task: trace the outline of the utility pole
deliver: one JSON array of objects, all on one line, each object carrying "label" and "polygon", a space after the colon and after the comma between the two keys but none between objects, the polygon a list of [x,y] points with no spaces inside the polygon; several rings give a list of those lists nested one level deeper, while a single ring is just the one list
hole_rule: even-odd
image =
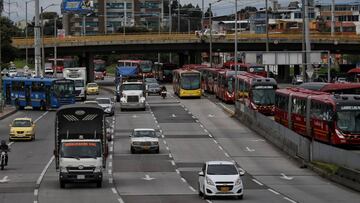
[{"label": "utility pole", "polygon": [[[56,43],[57,37],[57,18],[55,15],[54,20],[54,67],[57,67],[57,47]],[[56,76],[56,68],[53,73],[54,76]]]},{"label": "utility pole", "polygon": [[42,38],[41,43],[41,47],[42,51],[41,49],[42,55],[41,66],[39,67],[41,67],[39,72],[42,72],[42,68],[44,68],[45,64],[45,59],[44,44],[44,26],[45,28],[43,18],[44,18],[43,16],[43,12],[44,10],[42,6],[41,8],[41,34]]},{"label": "utility pole", "polygon": [[[172,0],[169,0],[169,32],[170,36],[172,32],[172,15],[171,8]],[[172,60],[172,54],[170,51],[169,57],[169,61],[171,64]]]},{"label": "utility pole", "polygon": [[178,22],[178,24],[177,22],[178,26],[178,33],[180,33],[180,0],[176,1],[178,2],[178,20],[177,18]]},{"label": "utility pole", "polygon": [[127,18],[127,4],[128,3],[124,2],[124,22],[123,31],[123,35],[126,35],[126,32],[125,34],[126,30]]},{"label": "utility pole", "polygon": [[[266,53],[270,52],[269,51],[269,22],[268,7],[268,0],[266,0],[265,10],[266,14],[265,28],[266,32]],[[269,65],[266,65],[267,73],[267,77],[269,77]]]},{"label": "utility pole", "polygon": [[39,16],[39,0],[35,0],[35,22],[34,33],[35,37],[34,38],[35,56],[35,72],[36,76],[39,76],[39,71],[41,67],[41,61],[40,44],[41,46],[40,39],[40,33]]},{"label": "utility pole", "polygon": [[237,55],[238,51],[238,23],[237,6],[237,0],[235,0],[235,43],[234,48],[235,46],[234,53],[234,57],[235,75],[235,101],[237,101],[237,97],[238,93],[237,94],[238,82],[237,76],[238,74],[238,56]]},{"label": "utility pole", "polygon": [[204,0],[202,0],[202,12],[201,25],[202,30],[204,30],[204,13],[205,15],[204,6]]},{"label": "utility pole", "polygon": [[[106,36],[107,32],[107,0],[104,0],[104,10],[103,8],[104,14],[103,12],[104,20],[104,33]],[[126,6],[126,2],[124,2],[125,4],[125,8]]]},{"label": "utility pole", "polygon": [[331,36],[333,37],[335,34],[335,0],[332,0],[331,9]]},{"label": "utility pole", "polygon": [[209,3],[209,19],[210,35],[210,48],[209,53],[210,51],[209,56],[210,68],[212,68],[212,16],[211,3]]},{"label": "utility pole", "polygon": [[[305,20],[304,24],[305,28],[305,42],[306,52],[305,50],[306,56],[306,68],[307,68],[306,72],[310,72],[313,71],[313,67],[312,67],[310,58],[311,46],[310,40],[309,25],[309,0],[304,0],[305,2]],[[312,82],[312,74],[310,74],[309,79],[310,82]]]},{"label": "utility pole", "polygon": [[18,7],[18,3],[16,2],[11,2],[11,0],[9,0],[5,3],[8,5],[8,12],[4,12],[7,13],[8,13],[8,19],[11,20],[11,13],[16,13],[18,16],[17,12],[11,12],[11,6],[12,4],[16,4],[17,8]]}]

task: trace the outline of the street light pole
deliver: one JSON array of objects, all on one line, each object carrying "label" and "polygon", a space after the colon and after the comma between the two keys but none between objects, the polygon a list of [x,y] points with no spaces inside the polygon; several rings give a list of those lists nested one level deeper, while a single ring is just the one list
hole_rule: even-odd
[{"label": "street light pole", "polygon": [[[170,36],[172,32],[172,15],[171,8],[172,0],[169,0],[169,32]],[[172,60],[172,54],[170,51],[169,56],[169,61],[171,64]]]},{"label": "street light pole", "polygon": [[42,54],[41,63],[41,67],[39,71],[42,72],[42,68],[44,67],[45,61],[44,43],[44,29],[43,16],[43,12],[44,10],[42,6],[41,8],[41,34],[42,38],[41,43],[42,51],[41,49]]},{"label": "street light pole", "polygon": [[204,8],[204,0],[202,0],[202,12],[201,25],[202,30],[204,30],[204,13],[205,15]]},{"label": "street light pole", "polygon": [[35,22],[34,33],[35,37],[34,38],[35,56],[35,72],[36,76],[39,76],[39,70],[41,67],[41,55],[40,51],[41,41],[40,43],[41,38],[40,34],[39,17],[39,0],[35,0]]},{"label": "street light pole", "polygon": [[177,22],[178,26],[178,33],[180,33],[180,0],[176,1],[178,2],[178,24]]},{"label": "street light pole", "polygon": [[[53,67],[57,67],[57,47],[56,43],[57,33],[57,18],[55,15],[54,20],[54,65],[55,66]],[[55,69],[55,70],[52,71],[54,71],[53,74],[55,76],[56,76],[56,72],[56,68]]]},{"label": "street light pole", "polygon": [[[266,0],[266,5],[265,7],[266,11],[265,9],[266,15],[265,27],[266,31],[266,53],[270,52],[269,51],[269,22],[268,7],[268,0]],[[266,65],[267,73],[267,77],[269,77],[269,65]]]},{"label": "street light pole", "polygon": [[[31,1],[26,1],[25,4],[25,9],[26,7],[25,12],[25,20],[26,24],[25,31],[26,39],[28,39],[28,17],[27,13],[28,3],[29,3],[33,1],[35,0],[29,0]],[[28,49],[26,46],[26,65],[28,65]]]},{"label": "street light pole", "polygon": [[331,36],[333,37],[335,34],[335,0],[332,0],[331,9]]},{"label": "street light pole", "polygon": [[[305,20],[304,24],[305,34],[305,44],[306,50],[305,49],[306,60],[306,64],[307,72],[309,72],[313,69],[311,65],[310,57],[311,47],[310,39],[309,26],[309,0],[304,0],[305,4]],[[312,82],[312,76],[311,74],[309,78],[309,81]]]},{"label": "street light pole", "polygon": [[209,3],[209,19],[210,35],[210,45],[209,56],[210,68],[212,68],[212,14],[211,7],[211,3]]},{"label": "street light pole", "polygon": [[235,0],[235,43],[234,48],[235,46],[234,53],[234,57],[235,75],[235,102],[237,99],[237,95],[238,81],[237,77],[238,73],[238,56],[237,55],[238,51],[238,23],[237,6],[237,0]]}]

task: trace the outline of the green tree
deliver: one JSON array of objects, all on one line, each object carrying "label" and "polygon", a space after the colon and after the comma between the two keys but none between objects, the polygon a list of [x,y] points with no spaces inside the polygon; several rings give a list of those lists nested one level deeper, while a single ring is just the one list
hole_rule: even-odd
[{"label": "green tree", "polygon": [[21,31],[15,26],[14,25],[12,21],[5,17],[0,17],[0,23],[1,41],[1,45],[2,63],[8,63],[16,58],[18,50],[12,46],[12,38],[14,37],[21,36]]}]

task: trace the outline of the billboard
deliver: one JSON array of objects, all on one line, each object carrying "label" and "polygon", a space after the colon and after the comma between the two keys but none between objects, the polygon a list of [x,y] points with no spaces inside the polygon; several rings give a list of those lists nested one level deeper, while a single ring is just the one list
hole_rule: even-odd
[{"label": "billboard", "polygon": [[88,13],[93,12],[94,8],[94,5],[93,0],[63,0],[62,3],[62,13],[78,13],[80,14],[84,13]]}]

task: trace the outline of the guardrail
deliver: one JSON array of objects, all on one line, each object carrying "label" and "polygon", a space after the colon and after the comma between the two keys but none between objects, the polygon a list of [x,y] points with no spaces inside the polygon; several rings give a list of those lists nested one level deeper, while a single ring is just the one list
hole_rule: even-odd
[{"label": "guardrail", "polygon": [[[185,34],[179,33],[167,34],[145,33],[140,34],[130,34],[122,35],[124,34],[104,35],[76,36],[67,36],[63,38],[59,38],[47,37],[44,38],[44,46],[63,45],[73,44],[94,43],[100,44],[119,43],[129,43],[149,41],[168,42],[178,43],[179,42],[199,42],[202,40],[194,34]],[[344,43],[353,42],[360,43],[360,36],[356,35],[339,35],[333,36],[326,34],[312,34],[310,38],[313,41],[320,41],[346,42]],[[302,34],[270,34],[269,37],[270,41],[274,41],[276,40],[280,42],[285,41],[302,40]],[[259,34],[239,33],[238,38],[239,42],[251,40],[256,41],[266,41],[266,34]],[[32,47],[34,44],[34,38],[13,38],[12,41],[13,46],[20,48],[28,47]],[[227,34],[224,39],[216,39],[214,36],[214,42],[227,42],[232,41],[236,38],[234,34]],[[206,42],[210,39],[206,38]]]}]

